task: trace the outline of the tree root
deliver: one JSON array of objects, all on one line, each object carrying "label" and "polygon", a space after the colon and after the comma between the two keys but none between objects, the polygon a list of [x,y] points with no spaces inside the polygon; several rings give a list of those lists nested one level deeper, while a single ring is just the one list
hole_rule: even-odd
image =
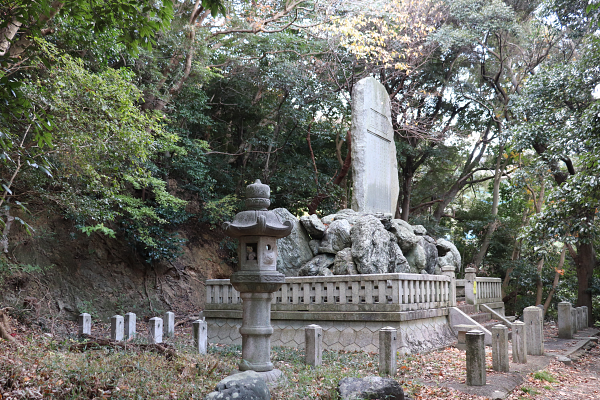
[{"label": "tree root", "polygon": [[69,351],[82,351],[91,350],[100,347],[106,347],[118,349],[134,349],[142,351],[152,351],[164,355],[169,361],[177,355],[176,351],[170,346],[166,344],[143,344],[127,343],[108,339],[98,338],[88,335],[83,335],[82,338],[87,339],[87,341],[69,346]]},{"label": "tree root", "polygon": [[11,335],[12,331],[10,324],[9,318],[7,312],[11,308],[9,307],[0,309],[0,338],[20,346],[20,343]]}]

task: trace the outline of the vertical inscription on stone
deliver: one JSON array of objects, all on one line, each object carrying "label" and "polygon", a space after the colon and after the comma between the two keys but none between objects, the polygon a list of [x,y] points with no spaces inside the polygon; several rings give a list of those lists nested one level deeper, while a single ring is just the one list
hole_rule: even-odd
[{"label": "vertical inscription on stone", "polygon": [[352,116],[352,151],[353,187],[352,208],[357,211],[372,212],[395,213],[399,190],[395,143],[394,144],[389,97],[383,86],[373,78],[365,78],[356,84],[353,91]]}]

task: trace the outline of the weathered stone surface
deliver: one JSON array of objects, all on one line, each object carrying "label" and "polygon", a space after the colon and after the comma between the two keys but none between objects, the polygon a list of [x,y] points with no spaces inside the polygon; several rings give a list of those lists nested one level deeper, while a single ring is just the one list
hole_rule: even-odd
[{"label": "weathered stone surface", "polygon": [[421,239],[415,235],[412,228],[410,224],[400,219],[391,219],[390,224],[389,231],[395,234],[399,245],[402,250],[405,254],[409,252],[418,244]]},{"label": "weathered stone surface", "polygon": [[459,252],[454,244],[444,239],[439,238],[436,243],[438,251],[438,264],[440,268],[447,265],[454,266],[459,271],[461,264],[461,257]]},{"label": "weathered stone surface", "polygon": [[387,273],[389,268],[390,261],[389,258],[390,236],[379,219],[371,215],[367,215],[360,218],[352,228],[351,232],[352,244],[352,256],[356,265],[358,272],[364,274]]},{"label": "weathered stone surface", "polygon": [[317,239],[309,241],[309,246],[313,254],[313,256],[315,256],[319,254],[319,248],[320,240],[315,240]]},{"label": "weathered stone surface", "polygon": [[335,257],[330,254],[320,254],[310,260],[302,266],[298,272],[298,276],[329,276],[333,274],[329,268],[333,265]]},{"label": "weathered stone surface", "polygon": [[308,235],[299,220],[285,208],[277,208],[272,211],[279,217],[281,222],[290,221],[293,227],[289,236],[277,240],[278,253],[277,260],[277,270],[287,276],[298,276],[298,269],[309,260],[313,258],[313,254],[310,248]]},{"label": "weathered stone surface", "polygon": [[327,229],[319,246],[319,253],[327,253],[334,254],[343,249],[351,246],[351,238],[350,234],[351,226],[347,220],[343,219],[339,219],[332,222]]},{"label": "weathered stone surface", "polygon": [[411,271],[410,266],[402,251],[397,242],[394,233],[388,232],[390,238],[389,243],[389,263],[388,272],[393,273],[407,273]]},{"label": "weathered stone surface", "polygon": [[266,383],[262,378],[260,374],[254,371],[247,371],[235,374],[227,377],[218,383],[214,391],[207,395],[206,400],[223,400],[227,399],[254,400],[270,400],[270,393]]},{"label": "weathered stone surface", "polygon": [[300,221],[307,232],[313,239],[321,239],[325,233],[326,227],[321,221],[315,213],[310,215],[305,215],[300,217]]},{"label": "weathered stone surface", "polygon": [[418,244],[424,249],[425,253],[426,261],[426,265],[425,269],[428,274],[434,274],[438,263],[438,252],[435,239],[429,236],[421,236],[420,240]]},{"label": "weathered stone surface", "polygon": [[361,80],[355,84],[352,93],[352,159],[353,181],[352,209],[365,212],[380,212],[395,213],[399,190],[396,150],[394,141],[389,97],[384,87],[375,78],[369,77]]},{"label": "weathered stone surface", "polygon": [[392,378],[383,378],[376,376],[368,376],[364,378],[344,378],[339,382],[338,389],[340,396],[342,400],[384,399],[389,400],[404,400],[405,398],[403,390],[400,384]]},{"label": "weathered stone surface", "polygon": [[423,247],[419,245],[415,245],[406,255],[406,259],[410,266],[412,272],[416,273],[420,273],[426,270],[427,264],[427,260],[425,251]]},{"label": "weathered stone surface", "polygon": [[338,252],[335,257],[333,266],[332,270],[334,275],[354,275],[358,274],[355,264],[352,257],[352,252],[350,246]]},{"label": "weathered stone surface", "polygon": [[322,223],[326,225],[327,226],[332,223],[337,215],[338,214],[331,214],[327,216],[326,216],[321,219]]},{"label": "weathered stone surface", "polygon": [[416,235],[423,236],[427,234],[427,231],[425,227],[421,225],[412,225],[413,231]]}]

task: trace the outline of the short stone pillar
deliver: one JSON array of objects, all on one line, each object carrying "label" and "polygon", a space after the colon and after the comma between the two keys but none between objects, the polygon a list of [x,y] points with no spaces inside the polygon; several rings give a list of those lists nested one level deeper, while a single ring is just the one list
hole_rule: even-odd
[{"label": "short stone pillar", "polygon": [[492,352],[493,370],[500,372],[509,372],[509,364],[508,341],[508,328],[501,324],[499,324],[492,327],[491,331],[492,337]]},{"label": "short stone pillar", "polygon": [[200,319],[193,322],[193,333],[194,347],[198,352],[200,354],[207,354],[207,343],[208,345],[207,336],[207,325],[205,320]]},{"label": "short stone pillar", "polygon": [[322,328],[318,325],[312,324],[305,327],[305,364],[313,366],[318,366],[322,365],[322,338],[323,340]]},{"label": "short stone pillar", "polygon": [[533,355],[540,356],[544,354],[543,329],[543,312],[539,307],[533,306],[524,308],[523,317],[527,332],[526,334],[527,346],[527,351],[529,355]]},{"label": "short stone pillar", "polygon": [[569,339],[573,338],[572,326],[571,303],[569,302],[560,302],[557,307],[558,313],[558,338]]},{"label": "short stone pillar", "polygon": [[137,320],[136,315],[135,313],[130,312],[125,314],[124,319],[124,336],[125,340],[130,340],[136,337],[136,324]]},{"label": "short stone pillar", "polygon": [[165,313],[164,319],[165,327],[165,336],[170,338],[175,336],[175,315],[174,313],[169,311]]},{"label": "short stone pillar", "polygon": [[525,328],[525,323],[520,321],[515,321],[512,325],[512,357],[514,363],[525,364],[527,363],[527,331]]},{"label": "short stone pillar", "polygon": [[150,343],[154,344],[158,343],[162,343],[163,339],[163,322],[162,318],[154,317],[149,320],[149,337]]},{"label": "short stone pillar", "polygon": [[379,375],[388,375],[395,376],[397,369],[396,357],[397,349],[397,330],[392,327],[384,327],[379,332]]},{"label": "short stone pillar", "polygon": [[589,326],[588,315],[588,307],[586,306],[582,306],[583,312],[583,324],[582,322],[583,329],[587,328]]},{"label": "short stone pillar", "polygon": [[571,327],[573,336],[578,330],[578,313],[576,308],[571,308],[571,313],[572,323]]},{"label": "short stone pillar", "polygon": [[486,372],[485,349],[485,335],[483,332],[476,330],[472,330],[466,333],[466,384],[469,386],[486,386]]},{"label": "short stone pillar", "polygon": [[91,335],[91,315],[87,313],[83,313],[78,316],[78,332],[80,336],[83,335]]},{"label": "short stone pillar", "polygon": [[119,315],[115,315],[111,317],[111,340],[120,341],[122,341],[124,336],[124,320],[123,316]]},{"label": "short stone pillar", "polygon": [[467,304],[476,305],[476,293],[477,289],[476,284],[476,268],[465,268],[465,299]]},{"label": "short stone pillar", "polygon": [[448,276],[451,279],[449,287],[450,287],[449,300],[450,298],[450,306],[454,307],[457,305],[456,296],[456,284],[455,267],[453,266],[448,265],[442,267],[442,275]]},{"label": "short stone pillar", "polygon": [[585,312],[583,307],[582,306],[575,308],[577,309],[578,317],[578,331],[586,328],[584,318],[585,318],[584,315]]}]

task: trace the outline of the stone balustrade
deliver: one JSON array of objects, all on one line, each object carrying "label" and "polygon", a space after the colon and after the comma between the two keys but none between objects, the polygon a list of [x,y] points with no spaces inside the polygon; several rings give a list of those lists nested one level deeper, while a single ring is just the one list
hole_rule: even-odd
[{"label": "stone balustrade", "polygon": [[502,293],[501,289],[502,285],[502,281],[501,278],[482,277],[476,277],[476,304],[484,304],[491,303],[502,302]]},{"label": "stone balustrade", "polygon": [[[271,307],[272,311],[352,312],[391,312],[425,310],[453,306],[451,299],[451,277],[438,275],[394,273],[396,274],[349,275],[305,277],[290,277],[274,295]],[[241,297],[227,279],[206,280],[206,310],[236,310],[241,308]]]}]

